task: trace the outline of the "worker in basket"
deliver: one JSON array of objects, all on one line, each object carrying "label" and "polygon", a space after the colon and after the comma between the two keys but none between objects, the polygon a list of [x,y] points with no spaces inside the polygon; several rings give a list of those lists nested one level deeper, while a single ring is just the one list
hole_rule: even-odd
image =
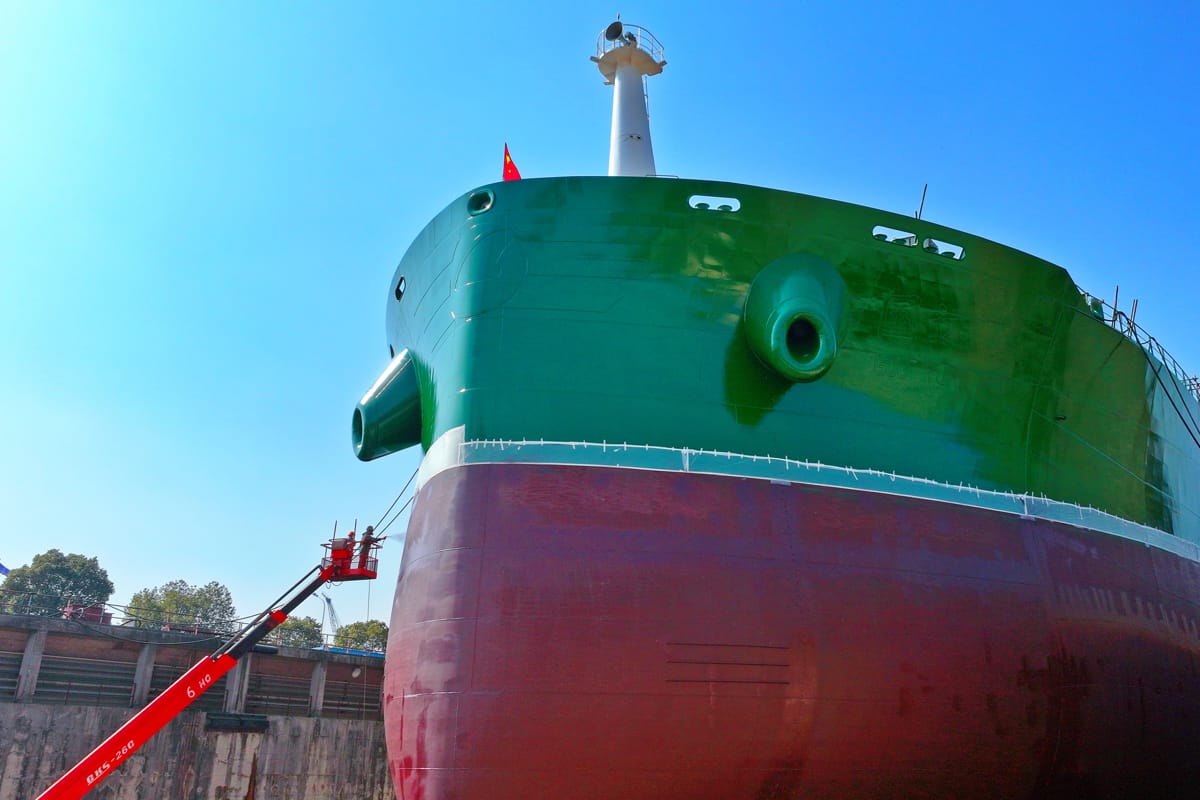
[{"label": "worker in basket", "polygon": [[360,551],[358,565],[358,569],[364,570],[367,569],[373,543],[386,540],[387,537],[376,537],[374,534],[374,526],[368,525],[363,534],[361,541]]}]

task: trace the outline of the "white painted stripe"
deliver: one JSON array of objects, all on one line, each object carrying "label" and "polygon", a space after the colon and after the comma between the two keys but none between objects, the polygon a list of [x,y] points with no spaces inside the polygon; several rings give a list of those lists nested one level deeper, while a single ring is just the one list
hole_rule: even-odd
[{"label": "white painted stripe", "polygon": [[444,470],[463,465],[503,463],[609,467],[716,475],[862,491],[948,503],[1016,515],[1026,519],[1043,519],[1136,541],[1200,563],[1200,545],[1158,529],[1112,515],[1101,510],[1042,497],[945,483],[918,477],[775,457],[657,446],[584,442],[483,440],[465,441],[463,426],[451,429],[432,444],[420,467],[418,486]]}]

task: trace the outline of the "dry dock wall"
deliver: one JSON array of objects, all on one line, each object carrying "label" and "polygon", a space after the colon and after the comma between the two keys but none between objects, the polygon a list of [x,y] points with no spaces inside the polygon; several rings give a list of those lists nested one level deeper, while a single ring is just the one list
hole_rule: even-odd
[{"label": "dry dock wall", "polygon": [[[274,654],[255,653],[171,723],[86,796],[90,800],[387,800],[392,798],[379,703],[382,660],[363,656],[281,648]],[[182,670],[216,648],[211,641],[196,642],[199,637],[60,620],[0,615],[0,800],[32,800],[165,687]]]},{"label": "dry dock wall", "polygon": [[[387,767],[381,722],[270,716],[267,732],[205,731],[205,712],[184,712],[86,797],[90,800],[310,800],[389,800],[393,797]],[[109,708],[31,705],[0,703],[0,800],[32,800],[133,713]]]}]

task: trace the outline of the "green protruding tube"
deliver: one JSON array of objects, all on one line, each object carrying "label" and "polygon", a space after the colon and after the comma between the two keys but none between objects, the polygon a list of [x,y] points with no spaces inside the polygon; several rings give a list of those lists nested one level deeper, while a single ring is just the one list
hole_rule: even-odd
[{"label": "green protruding tube", "polygon": [[353,444],[356,456],[361,460],[368,461],[421,443],[421,413],[420,394],[415,365],[409,352],[406,348],[394,357],[380,376],[359,402],[354,412],[352,427]]},{"label": "green protruding tube", "polygon": [[744,327],[751,349],[768,366],[788,380],[808,383],[820,378],[830,369],[836,358],[838,346],[838,330],[842,317],[842,303],[845,290],[844,284],[836,269],[826,261],[809,254],[792,254],[777,259],[759,272],[748,291],[744,313]]}]

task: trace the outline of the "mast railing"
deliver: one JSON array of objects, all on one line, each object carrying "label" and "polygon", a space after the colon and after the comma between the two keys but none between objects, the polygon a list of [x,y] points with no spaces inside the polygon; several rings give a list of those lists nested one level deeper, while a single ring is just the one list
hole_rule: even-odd
[{"label": "mast railing", "polygon": [[622,23],[622,36],[614,40],[607,40],[603,32],[597,38],[597,58],[602,57],[609,51],[626,46],[635,46],[644,50],[657,62],[662,62],[664,51],[662,44],[647,29],[636,25]]}]

